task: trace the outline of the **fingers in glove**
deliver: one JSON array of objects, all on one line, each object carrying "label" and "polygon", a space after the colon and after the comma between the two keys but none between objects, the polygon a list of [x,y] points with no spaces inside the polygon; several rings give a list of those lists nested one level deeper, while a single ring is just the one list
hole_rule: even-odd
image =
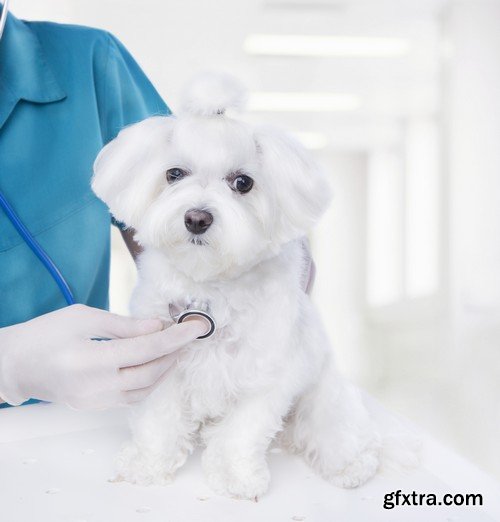
[{"label": "fingers in glove", "polygon": [[[159,331],[163,328],[163,323],[158,319],[140,319],[127,317],[79,304],[75,304],[56,312],[62,316],[67,316],[69,320],[73,322],[73,327],[80,331],[81,334],[89,338],[127,338],[150,334]],[[36,319],[47,321],[55,311],[51,314],[47,314]]]},{"label": "fingers in glove", "polygon": [[121,393],[122,399],[122,403],[129,404],[140,402],[146,398],[163,382],[168,378],[171,372],[172,366],[169,367],[157,380],[156,382],[149,386],[143,388],[126,391]]},{"label": "fingers in glove", "polygon": [[140,365],[159,358],[174,352],[192,341],[201,335],[206,331],[206,326],[202,320],[193,320],[191,321],[174,325],[162,331],[134,338],[106,341],[103,345],[104,355],[110,363],[116,365],[116,367],[121,368]]},{"label": "fingers in glove", "polygon": [[134,390],[148,387],[154,384],[175,362],[176,358],[175,354],[171,354],[159,358],[141,365],[122,368],[119,371],[119,380],[121,389],[124,391]]},{"label": "fingers in glove", "polygon": [[159,319],[139,319],[122,316],[115,314],[104,312],[100,321],[100,326],[99,330],[94,337],[98,338],[102,337],[114,339],[123,339],[134,338],[158,332],[163,329],[163,322]]}]

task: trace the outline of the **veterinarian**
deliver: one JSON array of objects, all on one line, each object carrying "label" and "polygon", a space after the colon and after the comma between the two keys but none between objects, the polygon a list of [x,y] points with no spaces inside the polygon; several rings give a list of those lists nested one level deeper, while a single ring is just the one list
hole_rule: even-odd
[{"label": "veterinarian", "polygon": [[[198,319],[163,330],[160,320],[137,320],[107,313],[108,299],[110,243],[110,215],[105,205],[96,198],[90,188],[93,161],[101,148],[125,126],[156,114],[169,114],[169,109],[124,46],[112,35],[100,30],[42,22],[23,22],[9,12],[0,42],[0,193],[42,248],[47,252],[71,289],[73,299],[79,305],[67,307],[63,295],[46,268],[33,252],[8,217],[8,212],[0,207],[0,398],[12,405],[18,405],[31,398],[64,403],[77,408],[103,408],[137,401],[148,395],[176,358],[174,351],[206,332],[206,324]],[[137,251],[130,229],[121,232],[132,253]]]}]

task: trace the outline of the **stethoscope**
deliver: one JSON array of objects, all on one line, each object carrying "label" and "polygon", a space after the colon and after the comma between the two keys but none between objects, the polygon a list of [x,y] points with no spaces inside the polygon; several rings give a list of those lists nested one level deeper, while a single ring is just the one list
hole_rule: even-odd
[{"label": "stethoscope", "polygon": [[[2,192],[0,190],[0,206],[5,214],[21,237],[47,270],[59,288],[68,306],[76,303],[75,299],[69,285],[54,262],[40,244],[31,233]],[[214,320],[207,312],[199,310],[187,309],[173,319],[178,323],[181,323],[189,317],[199,316],[205,319],[209,324],[209,331],[197,339],[202,339],[210,337],[215,333],[216,325]],[[5,0],[0,18],[0,40],[2,38],[8,14],[9,0]]]},{"label": "stethoscope", "polygon": [[9,4],[9,0],[5,0],[3,3],[3,7],[2,12],[0,19],[0,41],[1,39],[4,31],[8,13]]}]

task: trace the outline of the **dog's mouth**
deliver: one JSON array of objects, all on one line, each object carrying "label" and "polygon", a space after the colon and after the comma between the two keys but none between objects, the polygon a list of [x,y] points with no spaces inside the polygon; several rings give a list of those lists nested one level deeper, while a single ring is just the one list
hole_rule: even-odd
[{"label": "dog's mouth", "polygon": [[203,246],[209,245],[208,244],[208,242],[204,239],[200,237],[192,237],[189,242],[194,245]]}]

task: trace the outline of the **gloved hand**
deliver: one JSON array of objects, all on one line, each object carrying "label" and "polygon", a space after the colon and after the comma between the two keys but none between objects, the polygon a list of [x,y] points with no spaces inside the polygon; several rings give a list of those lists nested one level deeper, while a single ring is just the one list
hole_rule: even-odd
[{"label": "gloved hand", "polygon": [[[195,319],[162,330],[163,324],[158,319],[140,320],[121,316],[81,305],[74,305],[20,324],[0,329],[0,397],[12,405],[18,405],[31,398],[63,403],[77,409],[98,409],[131,403],[141,400],[149,394],[175,360],[177,350],[208,330],[205,321]],[[98,341],[91,338],[112,338],[108,341]]]}]

